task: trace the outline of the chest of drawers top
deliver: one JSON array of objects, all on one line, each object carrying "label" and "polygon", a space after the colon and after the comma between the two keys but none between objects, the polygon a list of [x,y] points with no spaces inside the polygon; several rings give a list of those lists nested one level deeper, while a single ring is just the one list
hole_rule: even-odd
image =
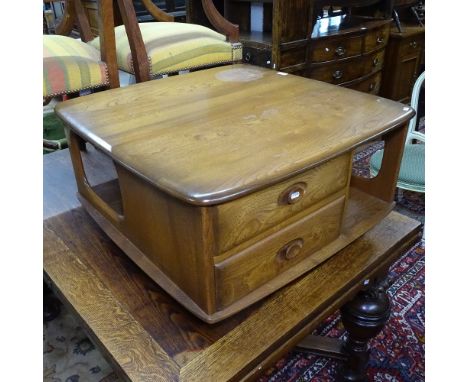
[{"label": "chest of drawers top", "polygon": [[211,69],[94,94],[65,102],[57,106],[56,111],[73,131],[112,157],[115,161],[160,190],[185,202],[197,205],[211,205],[231,200],[269,186],[309,169],[397,126],[409,118],[412,112],[409,108],[392,101],[292,75],[247,65],[235,65]]}]

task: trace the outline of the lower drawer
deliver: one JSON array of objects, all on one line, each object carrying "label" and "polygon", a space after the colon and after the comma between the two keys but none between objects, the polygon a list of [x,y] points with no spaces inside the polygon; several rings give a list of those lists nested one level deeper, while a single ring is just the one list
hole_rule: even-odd
[{"label": "lower drawer", "polygon": [[260,286],[271,281],[274,285],[274,278],[288,268],[296,264],[339,236],[341,229],[341,224],[345,203],[345,196],[341,196],[323,207],[275,234],[264,239],[236,255],[225,260],[215,265],[216,298],[218,310],[226,307]]},{"label": "lower drawer", "polygon": [[380,92],[381,78],[381,72],[378,72],[373,75],[364,79],[361,81],[356,81],[348,85],[343,85],[346,87],[363,92],[365,92],[376,95]]}]

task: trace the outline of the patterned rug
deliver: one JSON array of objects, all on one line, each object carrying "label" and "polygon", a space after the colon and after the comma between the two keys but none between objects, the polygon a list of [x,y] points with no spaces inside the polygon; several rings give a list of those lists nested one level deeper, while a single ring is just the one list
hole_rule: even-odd
[{"label": "patterned rug", "polygon": [[[423,240],[413,248],[391,267],[389,278],[390,286],[387,292],[392,302],[392,315],[384,330],[369,343],[371,351],[368,372],[369,380],[376,382],[415,382],[424,381],[424,259],[425,249]],[[44,346],[44,382],[115,382],[120,380],[107,362],[87,337],[83,330],[68,311],[62,305],[62,312],[56,319],[44,324],[43,342]],[[260,378],[259,382],[331,382],[335,380],[338,363],[330,359],[313,356],[304,352],[294,351],[278,362]],[[404,214],[424,222],[425,199],[423,194],[399,191],[396,197],[397,204],[396,210]],[[326,336],[343,338],[345,334],[338,311],[321,324],[313,333]],[[356,154],[353,172],[363,176],[369,176],[369,160],[371,155],[380,148],[381,144],[374,144]]]},{"label": "patterned rug", "polygon": [[[370,359],[368,371],[369,381],[382,382],[415,382],[424,381],[424,243],[420,242],[391,267],[389,278],[390,286],[387,292],[392,303],[392,314],[390,319],[382,332],[370,342]],[[300,351],[293,351],[284,358],[277,362],[274,368],[268,370],[259,382],[282,382],[291,381],[304,382],[308,381],[323,382],[334,381],[339,363],[331,359],[314,356]],[[338,311],[319,326],[313,334],[344,339],[345,335],[344,329],[341,323]]]}]

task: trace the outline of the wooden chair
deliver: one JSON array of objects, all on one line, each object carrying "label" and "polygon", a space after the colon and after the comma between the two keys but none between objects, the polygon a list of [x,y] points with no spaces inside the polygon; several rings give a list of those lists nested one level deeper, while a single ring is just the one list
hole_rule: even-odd
[{"label": "wooden chair", "polygon": [[[77,97],[81,91],[89,89],[93,91],[119,87],[119,81],[116,56],[115,39],[114,33],[113,0],[99,0],[99,34],[98,38],[101,42],[99,50],[87,43],[94,38],[81,0],[69,0],[65,3],[64,14],[61,20],[55,28],[56,35],[43,35],[43,103],[48,104],[52,98],[66,94],[70,97]],[[67,145],[65,136],[57,137],[55,132],[53,137],[49,137],[44,129],[43,143],[44,153],[61,149]],[[81,40],[69,37],[76,23],[80,33]],[[48,124],[52,123],[48,115],[44,118],[49,118]],[[42,128],[46,129],[46,119]],[[43,0],[48,3],[52,0]],[[55,124],[60,122],[55,120]]]},{"label": "wooden chair", "polygon": [[[397,182],[397,187],[403,189],[416,192],[425,192],[425,134],[416,131],[418,118],[417,113],[410,121],[406,138],[404,150]],[[412,91],[411,105],[414,110],[418,110],[418,106],[421,89],[425,80],[425,72],[423,72],[416,81]],[[376,176],[380,171],[384,150],[379,150],[371,156],[370,165],[370,171],[372,176]],[[419,141],[424,144],[415,143],[415,141]]]},{"label": "wooden chair", "polygon": [[[64,16],[55,29],[56,35],[43,35],[43,98],[46,104],[51,98],[65,94],[69,94],[73,96],[86,89],[111,88],[119,87],[118,71],[116,61],[113,12],[113,0],[99,0],[99,34],[100,48],[98,49],[87,43],[94,38],[81,0],[68,0],[65,5]],[[76,23],[80,32],[81,41],[68,36],[71,32]]]},{"label": "wooden chair", "polygon": [[[115,30],[118,68],[123,71],[135,75],[136,83],[160,77],[167,74],[171,75],[184,71],[196,70],[241,61],[242,57],[242,46],[239,42],[239,27],[229,22],[219,13],[211,0],[201,0],[206,16],[217,31],[212,30],[200,25],[174,22],[174,17],[164,12],[150,0],[141,1],[157,22],[138,23],[132,0],[116,0],[123,25],[117,26]],[[100,40],[96,38],[89,43],[97,49],[100,49]]]}]

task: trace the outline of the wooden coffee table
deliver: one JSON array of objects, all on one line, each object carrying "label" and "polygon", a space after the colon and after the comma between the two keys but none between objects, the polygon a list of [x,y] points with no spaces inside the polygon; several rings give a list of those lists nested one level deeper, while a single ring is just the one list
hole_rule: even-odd
[{"label": "wooden coffee table", "polygon": [[[147,276],[113,243],[87,214],[76,199],[75,181],[68,152],[66,150],[44,156],[44,278],[60,298],[75,314],[93,341],[124,379],[134,381],[220,381],[255,380],[270,365],[303,340],[302,345],[315,348],[317,353],[335,356],[345,360],[340,376],[345,380],[365,380],[365,366],[367,361],[366,342],[383,327],[390,312],[386,294],[372,285],[387,272],[390,265],[420,239],[421,224],[393,211],[384,220],[362,237],[313,270],[268,297],[218,324],[210,325],[196,318],[175,301]],[[306,337],[320,322],[339,308],[342,312],[343,322],[349,333],[347,343],[343,345],[333,340]],[[91,148],[82,155],[91,183],[109,180],[115,175],[101,171],[105,168],[100,154]],[[365,313],[371,305],[374,311]]]},{"label": "wooden coffee table", "polygon": [[[208,323],[220,322],[278,290],[326,260],[361,236],[384,218],[393,209],[395,187],[406,136],[407,124],[414,112],[410,107],[393,101],[317,81],[244,64],[218,67],[94,94],[60,103],[54,109],[67,128],[71,155],[81,204],[109,237],[143,270],[161,287],[192,313]],[[380,173],[372,179],[351,175],[354,148],[378,139],[384,140],[385,148]],[[111,159],[117,175],[114,180],[92,186],[87,179],[87,170],[82,164],[80,148],[87,141]]]}]

